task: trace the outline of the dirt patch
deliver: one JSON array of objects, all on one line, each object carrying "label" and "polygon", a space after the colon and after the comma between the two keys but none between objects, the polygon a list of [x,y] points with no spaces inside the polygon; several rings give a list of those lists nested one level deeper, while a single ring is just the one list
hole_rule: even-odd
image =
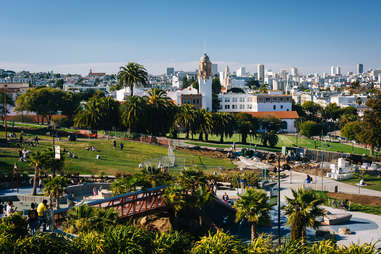
[{"label": "dirt patch", "polygon": [[[297,172],[307,174],[313,176],[322,176],[322,171],[319,165],[315,165],[303,164],[301,165],[300,165],[292,167],[292,170]],[[328,169],[324,169],[323,173],[325,177],[329,171]]]},{"label": "dirt patch", "polygon": [[201,150],[187,149],[189,148],[176,147],[176,150],[185,152],[193,154],[199,156],[207,156],[213,158],[227,158],[227,157],[226,153],[225,153],[218,151]]},{"label": "dirt patch", "polygon": [[371,206],[377,206],[381,207],[381,197],[370,196],[364,195],[352,194],[340,193],[336,193],[328,192],[327,195],[330,198],[334,198],[340,200],[346,200],[346,199],[352,202],[364,205]]}]

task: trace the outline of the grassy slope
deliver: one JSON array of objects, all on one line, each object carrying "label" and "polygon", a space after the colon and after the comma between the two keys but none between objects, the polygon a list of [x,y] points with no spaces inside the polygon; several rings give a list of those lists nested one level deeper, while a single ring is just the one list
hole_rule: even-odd
[{"label": "grassy slope", "polygon": [[[65,167],[69,171],[77,172],[88,174],[95,174],[102,171],[108,174],[113,174],[117,172],[134,172],[141,162],[150,158],[154,158],[167,155],[168,151],[166,147],[130,141],[124,141],[124,149],[122,152],[119,148],[114,150],[112,146],[112,141],[100,140],[93,140],[81,139],[76,142],[61,141],[56,143],[61,144],[61,149],[65,149],[73,153],[79,157],[78,159],[67,159]],[[196,164],[200,164],[202,168],[211,170],[218,167],[231,168],[235,166],[227,159],[221,159],[204,156],[198,156],[185,152],[176,152],[176,157],[180,157],[182,161],[185,160],[187,167]],[[18,157],[17,148],[0,148],[0,166],[1,170],[9,172],[13,166],[13,163],[17,162],[20,168],[25,169],[29,168],[27,163],[18,162]],[[42,141],[38,147],[26,147],[33,151],[37,149],[45,149],[52,146],[51,141]],[[91,152],[84,149],[92,144],[98,151]],[[102,160],[96,160],[97,153],[101,155]]]},{"label": "grassy slope", "polygon": [[[381,191],[381,178],[377,177],[373,177],[367,176],[369,177],[365,177],[364,182],[365,180],[366,186],[362,186],[361,188],[371,189],[374,190]],[[360,181],[360,179],[358,178],[353,178],[351,179],[343,180],[342,182],[357,186],[356,183],[357,185]],[[361,193],[361,190],[360,191]]]},{"label": "grassy slope", "polygon": [[[351,153],[352,149],[352,145],[343,144],[339,143],[325,142],[316,141],[317,149],[321,149],[321,145],[325,146],[325,144],[329,144],[331,147],[326,150],[331,151],[340,152]],[[282,146],[287,146],[292,147],[296,142],[296,136],[290,135],[281,134],[277,136],[280,138],[276,146],[279,150]],[[227,145],[234,142],[238,143],[242,140],[239,134],[235,134],[230,138],[224,138],[224,142],[229,144],[214,144],[211,146],[224,147],[231,147],[231,145]],[[302,147],[310,148],[311,149],[315,149],[314,140],[303,137],[298,137],[298,145]],[[354,154],[369,154],[369,150],[362,148],[354,147]],[[188,142],[188,143],[198,145],[202,145],[202,143],[198,141],[198,135],[194,135],[194,140]],[[209,141],[213,142],[219,142],[220,138],[219,136],[209,135]],[[254,138],[251,140],[252,144],[256,144],[261,145],[259,138]],[[181,138],[185,138],[185,133],[178,136]],[[248,138],[247,141],[248,145],[250,142],[250,138]]]}]

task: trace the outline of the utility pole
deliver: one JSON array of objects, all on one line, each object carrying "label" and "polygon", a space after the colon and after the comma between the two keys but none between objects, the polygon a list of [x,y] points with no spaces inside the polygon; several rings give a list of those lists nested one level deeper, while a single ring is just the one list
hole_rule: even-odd
[{"label": "utility pole", "polygon": [[282,155],[278,154],[278,168],[277,172],[278,188],[278,197],[277,201],[278,211],[278,245],[280,248],[281,244],[281,235],[280,214],[281,216],[280,208],[281,210],[280,203],[280,162],[281,156]]}]

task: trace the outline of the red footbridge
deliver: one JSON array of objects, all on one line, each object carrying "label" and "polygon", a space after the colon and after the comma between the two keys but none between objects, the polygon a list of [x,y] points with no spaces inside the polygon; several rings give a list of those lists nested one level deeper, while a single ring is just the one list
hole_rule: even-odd
[{"label": "red footbridge", "polygon": [[[160,186],[156,187],[137,191],[112,197],[107,198],[100,200],[96,200],[85,203],[83,205],[108,209],[114,209],[118,211],[120,219],[143,215],[152,211],[160,209],[166,207],[163,197],[164,191],[167,186]],[[65,220],[66,216],[68,210],[75,208],[73,206],[68,208],[58,209],[54,211],[55,224],[58,225]]]}]

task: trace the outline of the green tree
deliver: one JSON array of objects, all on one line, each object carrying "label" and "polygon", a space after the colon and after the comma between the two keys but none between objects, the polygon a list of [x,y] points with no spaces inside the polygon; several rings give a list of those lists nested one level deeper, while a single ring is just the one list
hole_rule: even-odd
[{"label": "green tree", "polygon": [[212,111],[215,112],[219,109],[220,105],[220,103],[218,99],[218,94],[222,93],[221,92],[221,86],[220,79],[218,77],[214,77],[212,81]]},{"label": "green tree", "polygon": [[57,79],[54,85],[54,89],[55,88],[63,89],[64,80],[62,79]]},{"label": "green tree", "polygon": [[194,106],[190,104],[183,104],[185,105],[181,105],[179,109],[177,114],[176,114],[174,123],[176,127],[185,130],[186,134],[186,139],[190,138],[189,137],[189,133],[196,120],[196,110]]},{"label": "green tree", "polygon": [[130,96],[126,101],[121,107],[122,114],[121,116],[122,124],[128,128],[129,133],[134,132],[146,132],[147,112],[147,106],[146,102],[142,97],[134,96]]},{"label": "green tree", "polygon": [[321,132],[321,125],[313,121],[305,121],[307,122],[303,122],[299,127],[300,131],[300,135],[303,135],[309,138],[313,136],[316,136],[320,134]]},{"label": "green tree", "polygon": [[208,136],[211,132],[213,128],[213,118],[212,113],[203,108],[199,108],[197,114],[198,118],[197,121],[199,136],[199,140],[202,141],[203,139],[203,135],[205,135],[205,140],[208,141]]},{"label": "green tree", "polygon": [[381,127],[380,129],[381,123],[381,95],[377,95],[367,100],[366,104],[368,108],[365,112],[361,124],[362,130],[359,134],[359,140],[365,144],[369,144],[370,148],[370,156],[373,156],[374,147],[381,147]]},{"label": "green tree", "polygon": [[344,126],[340,131],[341,135],[346,138],[350,140],[354,140],[359,141],[359,132],[360,134],[362,129],[361,122],[357,121],[353,121],[355,122],[349,122],[346,124]]},{"label": "green tree", "polygon": [[259,88],[260,93],[264,94],[268,93],[268,85],[266,84],[262,84]]},{"label": "green tree", "polygon": [[259,81],[254,79],[254,77],[253,79],[252,77],[248,79],[245,83],[245,85],[249,87],[251,89],[257,89],[261,86],[260,85]]},{"label": "green tree", "polygon": [[39,175],[40,170],[44,168],[45,164],[45,160],[46,158],[45,154],[40,152],[41,151],[36,151],[30,155],[30,167],[31,165],[34,169],[33,187],[32,191],[32,195],[36,195],[37,193],[37,179]]},{"label": "green tree", "polygon": [[304,110],[306,113],[306,119],[314,121],[319,122],[320,120],[319,114],[321,114],[323,110],[321,106],[311,101],[307,101],[302,104],[303,111]]},{"label": "green tree", "polygon": [[323,118],[326,120],[331,120],[335,121],[340,118],[341,115],[343,111],[341,109],[336,103],[329,103],[324,109],[322,112]]},{"label": "green tree", "polygon": [[157,136],[160,135],[165,135],[169,130],[173,123],[173,119],[176,112],[175,110],[175,106],[171,99],[167,95],[167,94],[164,90],[156,88],[152,88],[152,89],[148,91],[147,105],[149,114],[149,130],[150,134]]},{"label": "green tree", "polygon": [[236,129],[241,135],[241,143],[246,144],[247,142],[247,138],[250,134],[255,136],[258,130],[259,126],[259,122],[257,118],[251,116],[250,114],[246,113],[238,113],[234,115],[236,124]]},{"label": "green tree", "polygon": [[79,127],[89,128],[94,134],[100,129],[110,130],[114,127],[119,125],[119,102],[115,101],[110,97],[92,97],[77,113],[74,118],[74,126]]},{"label": "green tree", "polygon": [[265,146],[269,145],[270,147],[274,147],[278,142],[278,138],[277,134],[280,130],[284,128],[284,125],[282,121],[278,118],[271,116],[266,116],[268,117],[263,117],[259,119],[260,121],[260,136],[262,144]]},{"label": "green tree", "polygon": [[323,200],[318,197],[313,190],[307,190],[300,188],[297,190],[292,190],[293,198],[286,197],[286,205],[283,209],[288,219],[287,225],[291,226],[291,240],[293,241],[301,239],[304,244],[306,241],[306,228],[311,227],[317,230],[319,223],[316,218],[324,215],[324,210],[318,207],[323,204]]},{"label": "green tree", "polygon": [[[2,92],[0,92],[0,109],[2,117],[2,119],[5,119],[5,112],[4,108],[8,108],[7,107],[8,105],[11,106],[15,106],[15,103],[11,97],[7,94],[5,95],[6,99],[5,98],[6,106],[4,107],[4,93]],[[7,113],[9,113],[8,111],[7,109]]]},{"label": "green tree", "polygon": [[236,210],[236,223],[245,218],[250,224],[251,228],[251,241],[253,244],[256,234],[256,225],[261,222],[263,226],[270,222],[270,213],[271,207],[268,201],[269,201],[267,194],[264,191],[255,189],[251,187],[245,190],[247,191],[243,195],[239,195],[240,198],[235,203],[234,207]]},{"label": "green tree", "polygon": [[224,143],[223,142],[224,135],[226,137],[230,137],[233,135],[235,126],[235,122],[234,118],[231,113],[221,112],[216,112],[218,113],[213,113],[213,122],[214,130],[212,131],[215,135],[219,135],[220,137],[220,143]]},{"label": "green tree", "polygon": [[60,197],[64,194],[65,190],[65,187],[69,185],[69,181],[66,177],[60,176],[56,176],[44,182],[44,187],[43,191],[45,195],[49,196],[49,197],[51,201],[55,198],[56,205],[56,209],[59,209],[59,201]]},{"label": "green tree", "polygon": [[148,78],[148,74],[145,68],[140,64],[132,62],[130,62],[125,66],[121,66],[117,76],[118,80],[117,89],[120,89],[128,86],[130,89],[130,95],[133,96],[133,89],[135,85],[146,85],[148,81],[147,76]]}]

